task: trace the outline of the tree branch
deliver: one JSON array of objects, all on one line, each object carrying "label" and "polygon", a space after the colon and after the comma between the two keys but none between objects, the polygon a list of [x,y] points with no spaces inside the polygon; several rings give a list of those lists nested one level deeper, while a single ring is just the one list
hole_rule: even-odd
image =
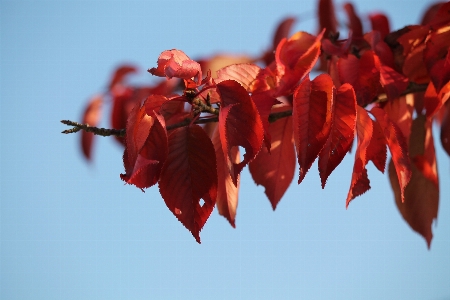
[{"label": "tree branch", "polygon": [[[62,120],[61,123],[74,127],[72,128],[61,132],[65,134],[74,133],[82,130],[93,133],[100,136],[113,136],[124,137],[126,133],[126,129],[108,129],[91,126],[68,120]],[[216,115],[206,118],[198,119],[192,123],[196,124],[203,124],[215,122],[218,122],[219,118],[218,115],[220,111],[197,98],[193,100],[192,104],[197,107],[200,112],[206,112]],[[403,96],[411,93],[424,92],[429,84],[420,84],[410,83],[409,87],[405,91],[400,94]],[[292,115],[292,110],[287,110],[282,112],[272,113],[269,116],[268,121],[272,123],[282,118],[288,117]],[[192,118],[187,118],[178,123],[169,125],[166,128],[168,131],[189,125],[192,121]],[[373,102],[382,102],[387,101],[387,96],[383,94],[377,97]]]}]

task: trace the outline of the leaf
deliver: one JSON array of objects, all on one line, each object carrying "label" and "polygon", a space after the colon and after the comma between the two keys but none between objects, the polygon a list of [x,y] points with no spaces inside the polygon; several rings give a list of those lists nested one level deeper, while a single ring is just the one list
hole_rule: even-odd
[{"label": "leaf", "polygon": [[334,5],[332,0],[319,0],[318,2],[319,28],[320,31],[324,29],[326,29],[324,35],[327,39],[331,34],[336,34],[336,28],[338,24],[336,18]]},{"label": "leaf", "polygon": [[[169,135],[169,153],[166,161],[162,169],[159,184],[160,192],[168,208],[177,218],[192,234],[198,243],[200,243],[200,238],[199,234],[205,223],[209,217],[215,205],[217,194],[217,179],[216,160],[214,147],[211,141],[202,128],[197,125],[192,125],[172,130]],[[200,199],[203,199],[204,203],[200,204]]]},{"label": "leaf", "polygon": [[379,70],[380,72],[380,82],[386,92],[387,96],[389,100],[393,100],[399,97],[405,91],[408,86],[409,82],[407,78],[403,75],[397,72],[393,69],[385,65],[381,65]]},{"label": "leaf", "polygon": [[327,178],[342,160],[351,147],[354,137],[356,122],[356,98],[355,93],[351,85],[347,84],[343,84],[337,91],[332,104],[331,121],[331,130],[327,140],[319,155],[318,165],[323,189],[325,185]]},{"label": "leaf", "polygon": [[354,8],[352,4],[350,3],[345,3],[344,5],[344,9],[346,13],[349,20],[349,24],[348,25],[349,28],[352,32],[354,37],[357,39],[363,36],[363,31],[362,24],[360,19],[356,13]]},{"label": "leaf", "polygon": [[[91,126],[96,126],[99,122],[101,115],[101,110],[103,101],[103,97],[101,95],[97,95],[92,98],[89,102],[84,112],[83,117],[83,124],[88,124]],[[81,146],[84,157],[89,161],[91,158],[92,148],[93,144],[94,134],[90,132],[87,132],[83,130],[81,136]]]},{"label": "leaf", "polygon": [[293,102],[293,115],[295,144],[297,149],[298,161],[300,167],[298,184],[300,184],[314,161],[323,147],[328,138],[331,128],[331,108],[335,89],[331,77],[325,73],[317,77],[311,82],[307,76],[301,83],[295,91]]},{"label": "leaf", "polygon": [[377,107],[373,107],[370,111],[375,118],[377,122],[380,126],[392,156],[392,160],[394,164],[400,186],[401,195],[402,203],[404,200],[404,191],[412,175],[411,171],[411,167],[408,155],[407,144],[405,139],[403,135],[397,125],[391,121],[385,112],[381,109]]},{"label": "leaf", "polygon": [[439,202],[439,189],[437,175],[437,166],[433,138],[431,128],[431,122],[427,121],[425,116],[421,115],[413,121],[412,132],[410,140],[410,152],[414,163],[411,165],[412,169],[412,175],[410,181],[404,190],[404,202],[402,195],[402,190],[398,182],[396,174],[395,164],[391,161],[389,165],[389,177],[394,193],[397,206],[403,217],[411,228],[423,236],[427,243],[429,249],[433,235],[431,228],[433,222],[437,217]]},{"label": "leaf", "polygon": [[401,96],[400,98],[389,100],[384,107],[384,109],[388,116],[390,120],[398,126],[402,133],[406,141],[408,142],[411,131],[412,118],[414,107],[413,98],[405,96]]},{"label": "leaf", "polygon": [[[263,125],[255,105],[246,91],[239,83],[233,80],[227,80],[217,84],[217,92],[219,93],[221,101],[221,107],[219,115],[219,131],[223,150],[228,160],[229,170],[235,186],[237,182],[238,175],[247,164],[254,158],[261,148],[264,135]],[[232,162],[232,148],[242,146],[245,150],[243,161],[237,164]]]},{"label": "leaf", "polygon": [[371,21],[372,30],[375,30],[381,33],[381,39],[384,39],[390,32],[389,20],[388,19],[385,14],[379,13],[369,14],[370,23]]},{"label": "leaf", "polygon": [[387,146],[384,134],[382,129],[378,122],[372,122],[373,127],[373,131],[371,140],[366,150],[366,161],[372,161],[374,165],[380,172],[384,173],[387,157]]},{"label": "leaf", "polygon": [[261,68],[256,65],[247,63],[241,64],[236,64],[225,67],[217,71],[217,79],[215,80],[216,84],[226,80],[234,80],[241,84],[247,91],[250,91],[250,85],[255,79]]},{"label": "leaf", "polygon": [[174,49],[170,50],[167,50],[161,53],[158,59],[157,68],[152,68],[147,71],[156,76],[171,78],[174,77],[184,79],[190,79],[194,77],[197,84],[201,84],[202,74],[201,67],[199,63],[190,59],[183,51]]},{"label": "leaf", "polygon": [[360,195],[361,195],[370,189],[370,182],[367,175],[366,165],[368,161],[367,158],[366,151],[372,139],[373,133],[373,122],[364,108],[357,106],[357,120],[356,124],[357,146],[355,154],[355,159],[350,187],[346,201],[346,205],[347,209],[351,200]]},{"label": "leaf", "polygon": [[147,188],[153,185],[158,181],[164,161],[166,160],[168,153],[167,133],[165,127],[165,122],[163,117],[159,115],[150,116],[145,113],[145,106],[138,103],[130,114],[127,121],[126,136],[126,146],[123,158],[125,170],[125,174],[120,175],[121,179],[127,183],[132,184],[141,189]]},{"label": "leaf", "polygon": [[447,101],[447,104],[441,109],[445,110],[441,125],[440,137],[441,143],[443,148],[450,157],[450,101]]},{"label": "leaf", "polygon": [[272,45],[272,47],[267,50],[261,58],[265,65],[269,65],[274,61],[275,57],[274,52],[281,40],[288,37],[293,26],[296,20],[296,18],[290,17],[283,19],[278,25],[276,30],[273,36]]},{"label": "leaf", "polygon": [[131,73],[133,73],[137,72],[137,71],[136,67],[128,65],[124,65],[119,67],[118,67],[115,72],[111,79],[109,86],[109,90],[112,90],[113,87],[118,84],[122,82],[125,77]]},{"label": "leaf", "polygon": [[[235,186],[230,175],[230,172],[228,168],[228,160],[223,151],[222,143],[221,143],[219,130],[217,126],[213,134],[212,141],[215,149],[217,168],[218,187],[217,188],[217,198],[216,203],[219,214],[225,217],[234,229],[235,227],[235,221],[238,202],[238,195],[240,183],[239,174],[237,180],[237,185]],[[237,164],[240,162],[239,149],[234,147],[231,153],[231,162]]]},{"label": "leaf", "polygon": [[360,59],[351,54],[346,57],[341,57],[338,61],[337,66],[341,83],[350,83],[354,88],[356,95],[358,104],[363,107],[372,102],[376,96],[382,92],[382,88],[380,82],[379,62],[372,51],[368,50],[363,53]]},{"label": "leaf", "polygon": [[259,93],[254,93],[250,96],[255,105],[257,109],[261,119],[264,130],[264,142],[270,154],[271,141],[271,137],[269,127],[269,118],[271,111],[272,107],[279,102],[277,99],[269,95],[269,93],[263,92]]},{"label": "leaf", "polygon": [[263,147],[256,157],[249,165],[249,169],[253,179],[257,185],[261,185],[265,187],[265,192],[274,210],[292,181],[295,171],[295,153],[293,140],[292,117],[286,117],[278,120],[270,124],[269,131],[272,138],[270,153],[267,148]]}]

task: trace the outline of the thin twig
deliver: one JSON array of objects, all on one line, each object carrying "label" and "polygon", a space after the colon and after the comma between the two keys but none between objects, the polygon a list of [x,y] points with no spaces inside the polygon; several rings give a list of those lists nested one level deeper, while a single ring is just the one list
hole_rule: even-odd
[{"label": "thin twig", "polygon": [[[74,127],[72,128],[61,132],[65,134],[74,133],[82,130],[93,133],[100,136],[113,136],[124,137],[126,133],[126,129],[110,129],[100,128],[68,120],[62,120],[61,123]],[[219,110],[196,98],[192,103],[199,108],[200,112],[206,112],[216,115],[211,117],[196,120],[193,124],[203,124],[215,122],[218,122],[219,118],[218,116]],[[404,95],[419,92],[423,92],[427,89],[427,84],[418,84],[410,83],[409,87],[400,95]],[[268,122],[272,123],[282,118],[292,116],[292,110],[288,110],[280,112],[269,114]],[[166,127],[168,131],[189,125],[193,119],[187,118],[178,123],[170,125]],[[386,95],[381,95],[373,102],[380,102],[387,101]]]}]

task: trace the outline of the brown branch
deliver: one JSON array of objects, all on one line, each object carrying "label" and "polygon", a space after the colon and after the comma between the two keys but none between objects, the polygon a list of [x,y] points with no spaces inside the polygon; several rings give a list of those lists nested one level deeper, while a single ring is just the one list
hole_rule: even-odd
[{"label": "brown branch", "polygon": [[106,136],[113,136],[124,137],[127,130],[123,129],[108,129],[95,127],[88,124],[83,124],[76,122],[68,120],[62,120],[61,123],[62,123],[69,126],[75,126],[71,129],[65,130],[60,133],[66,134],[78,132],[80,130],[85,130],[83,131],[94,133],[95,135]]},{"label": "brown branch", "polygon": [[[61,131],[65,134],[74,133],[83,130],[87,132],[91,132],[97,135],[104,136],[112,136],[124,137],[126,133],[126,129],[110,129],[100,128],[67,120],[63,120],[60,122],[69,126],[75,126],[71,129]],[[193,122],[195,124],[203,124],[215,122],[218,122],[219,118],[218,116],[219,110],[197,98],[192,101],[192,104],[196,106],[200,112],[207,112],[216,115],[208,118],[198,119]],[[410,83],[409,87],[400,95],[405,95],[418,92],[423,92],[427,89],[427,84],[420,84]],[[282,118],[292,116],[292,109],[280,112],[269,114],[268,122],[272,123]],[[181,127],[187,126],[192,122],[192,118],[187,118],[178,123],[169,125],[165,128],[169,131]],[[386,95],[381,95],[373,102],[380,102],[387,101]]]}]

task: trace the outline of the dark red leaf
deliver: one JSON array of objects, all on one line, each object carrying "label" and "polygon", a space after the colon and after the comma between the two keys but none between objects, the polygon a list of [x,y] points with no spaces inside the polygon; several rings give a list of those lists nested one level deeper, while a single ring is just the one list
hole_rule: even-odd
[{"label": "dark red leaf", "polygon": [[445,109],[443,120],[442,118],[440,137],[441,143],[443,148],[450,157],[450,101],[447,101],[447,104],[441,109]]},{"label": "dark red leaf", "polygon": [[346,201],[346,206],[347,208],[351,200],[360,195],[361,195],[370,189],[370,182],[367,175],[366,165],[368,161],[367,158],[366,151],[370,144],[373,134],[373,122],[364,108],[357,106],[357,120],[356,124],[357,144],[357,148],[355,154],[355,160],[350,188]]},{"label": "dark red leaf", "polygon": [[327,29],[326,30],[324,34],[325,38],[326,38],[330,37],[330,33],[335,34],[337,30],[336,29],[336,28],[338,24],[336,18],[334,5],[332,0],[319,0],[318,4],[319,26],[319,32],[323,30],[323,29]]},{"label": "dark red leaf", "polygon": [[426,120],[425,116],[421,115],[413,121],[412,132],[410,140],[410,152],[413,162],[411,179],[404,190],[404,202],[402,199],[402,189],[398,182],[395,165],[391,160],[389,166],[389,177],[394,193],[397,206],[403,217],[410,226],[414,230],[423,236],[426,240],[429,249],[433,235],[431,227],[433,222],[437,217],[439,202],[439,190],[437,174],[437,166],[433,138],[431,128],[431,122]]},{"label": "dark red leaf", "polygon": [[[246,90],[237,82],[233,80],[227,80],[217,84],[217,92],[219,93],[221,101],[221,107],[219,117],[219,130],[223,151],[228,159],[228,164],[231,176],[235,185],[237,185],[237,179],[238,175],[242,170],[256,155],[260,150],[262,145],[264,134],[263,125],[256,107]],[[237,164],[232,162],[232,148],[242,146],[245,150],[243,161]]]},{"label": "dark red leaf", "polygon": [[[215,205],[217,194],[217,179],[216,160],[214,147],[211,141],[202,128],[197,125],[192,125],[171,130],[169,136],[169,153],[166,161],[162,169],[159,184],[160,192],[168,208],[177,218],[192,234],[198,243],[200,243],[200,238],[199,234],[205,223],[209,217]],[[204,203],[199,202],[202,198]]]},{"label": "dark red leaf", "polygon": [[387,156],[387,146],[384,134],[382,129],[378,122],[373,122],[373,132],[371,140],[369,145],[366,150],[366,162],[371,160],[375,166],[380,172],[384,173],[386,164]]},{"label": "dark red leaf", "polygon": [[378,31],[381,35],[381,39],[384,39],[390,32],[389,20],[388,19],[385,14],[380,13],[376,13],[374,14],[370,14],[369,17],[371,23],[372,29]]},{"label": "dark red leaf", "polygon": [[[82,120],[83,120],[82,124],[88,124],[91,126],[97,126],[101,117],[101,110],[103,101],[103,97],[101,95],[97,95],[90,100],[84,112]],[[81,136],[81,146],[83,154],[87,160],[91,160],[91,156],[92,148],[93,144],[94,134],[83,130]]]},{"label": "dark red leaf", "polygon": [[[240,181],[239,174],[237,180],[237,186],[233,183],[228,166],[228,160],[224,153],[220,137],[218,125],[213,133],[212,140],[215,149],[217,166],[217,176],[218,180],[217,197],[216,202],[219,214],[223,216],[228,220],[232,227],[235,227],[235,220],[238,203],[238,196]],[[240,162],[239,149],[234,147],[231,152],[231,163],[237,164]]]},{"label": "dark red leaf", "polygon": [[348,26],[350,30],[352,30],[353,36],[356,40],[357,39],[363,36],[363,29],[362,24],[360,19],[356,13],[354,8],[352,4],[350,3],[345,3],[344,5],[344,9],[346,13],[349,20],[349,22]]},{"label": "dark red leaf", "polygon": [[332,80],[330,76],[326,74],[322,74],[317,77],[311,82],[307,76],[294,92],[293,109],[294,135],[300,169],[299,170],[299,178],[298,183],[300,184],[304,177],[326,142],[330,133],[332,121],[332,102],[335,92]]},{"label": "dark red leaf", "polygon": [[376,96],[382,92],[382,88],[380,82],[380,73],[379,71],[380,67],[379,62],[372,51],[365,51],[359,60],[356,56],[351,54],[346,57],[341,57],[338,61],[337,65],[339,74],[340,81],[343,83],[350,83],[354,88],[356,95],[358,104],[363,107],[372,102]]},{"label": "dark red leaf", "polygon": [[327,140],[319,155],[318,165],[323,189],[327,179],[331,173],[340,163],[350,148],[354,139],[356,120],[356,98],[355,93],[351,85],[345,84],[338,89],[332,102],[331,123],[331,130]]},{"label": "dark red leaf", "polygon": [[381,109],[377,107],[373,107],[370,111],[375,118],[377,123],[379,124],[384,135],[387,144],[390,150],[400,186],[401,190],[401,196],[402,202],[404,199],[404,190],[408,183],[411,177],[411,167],[408,155],[407,144],[405,138],[401,132],[398,126],[390,120],[387,114]]},{"label": "dark red leaf", "polygon": [[270,124],[269,130],[272,138],[271,143],[271,149],[270,154],[267,148],[263,147],[254,160],[249,165],[249,169],[253,179],[257,185],[261,185],[265,187],[265,192],[274,210],[292,181],[295,171],[295,153],[293,140],[292,117],[282,118]]}]

